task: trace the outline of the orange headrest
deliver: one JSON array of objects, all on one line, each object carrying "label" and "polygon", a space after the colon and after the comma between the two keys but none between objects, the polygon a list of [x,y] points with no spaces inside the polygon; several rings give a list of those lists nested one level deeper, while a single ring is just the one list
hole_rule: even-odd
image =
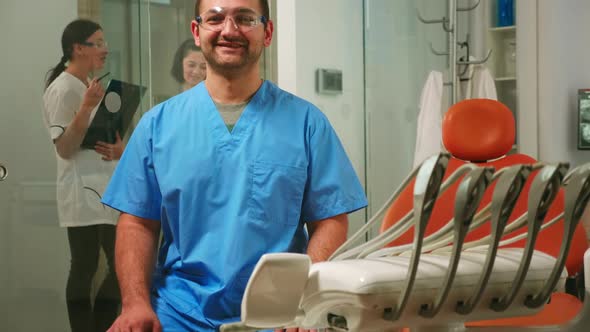
[{"label": "orange headrest", "polygon": [[489,99],[469,99],[457,103],[450,107],[444,117],[442,127],[443,145],[456,158],[469,161],[481,162],[502,157],[510,151],[515,141],[515,123],[513,115],[509,108],[500,102]]}]

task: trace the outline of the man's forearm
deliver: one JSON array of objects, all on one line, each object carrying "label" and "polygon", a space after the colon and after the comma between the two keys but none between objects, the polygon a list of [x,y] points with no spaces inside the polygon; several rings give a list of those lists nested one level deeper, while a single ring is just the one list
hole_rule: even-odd
[{"label": "man's forearm", "polygon": [[347,236],[348,226],[348,219],[346,214],[342,214],[337,216],[314,222],[307,223],[307,225],[310,236],[307,252],[313,263],[324,261],[328,259],[336,249],[345,242]]},{"label": "man's forearm", "polygon": [[131,306],[135,304],[150,305],[150,294],[149,290],[151,282],[151,277],[154,267],[156,254],[156,245],[158,237],[160,224],[156,221],[139,218],[128,214],[123,213],[119,219],[117,231],[115,254],[116,270],[122,297],[122,307]]}]

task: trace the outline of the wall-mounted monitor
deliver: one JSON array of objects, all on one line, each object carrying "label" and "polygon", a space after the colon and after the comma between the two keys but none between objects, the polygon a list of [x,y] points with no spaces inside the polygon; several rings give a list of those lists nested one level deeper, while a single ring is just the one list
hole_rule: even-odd
[{"label": "wall-mounted monitor", "polygon": [[578,92],[578,119],[577,123],[578,127],[577,129],[578,137],[578,149],[582,150],[589,149],[590,151],[590,89],[579,89]]}]

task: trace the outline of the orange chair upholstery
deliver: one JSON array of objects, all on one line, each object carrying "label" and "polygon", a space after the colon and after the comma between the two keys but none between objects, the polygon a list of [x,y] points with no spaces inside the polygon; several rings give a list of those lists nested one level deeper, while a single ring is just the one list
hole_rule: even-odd
[{"label": "orange chair upholstery", "polygon": [[[496,170],[515,164],[532,164],[536,162],[532,157],[522,154],[506,155],[512,148],[515,138],[515,122],[511,111],[504,105],[498,101],[486,99],[468,99],[460,102],[452,106],[445,115],[442,128],[444,146],[451,155],[445,176],[445,179],[463,164],[471,162],[481,166],[493,166]],[[457,181],[453,186],[439,196],[435,204],[426,232],[426,236],[430,235],[446,224],[453,216],[455,193],[460,181]],[[544,316],[543,323],[550,324],[558,324],[566,321],[572,317],[548,313],[563,310],[563,304],[575,315],[581,307],[581,302],[565,294],[553,295],[551,306],[546,306],[539,316]],[[405,215],[413,208],[413,181],[391,205],[387,211],[381,226],[381,233]],[[556,257],[558,256],[564,229],[562,220],[539,233],[536,243],[535,249]],[[576,230],[566,265],[569,275],[574,275],[583,268],[583,257],[588,244],[581,223]],[[536,173],[532,173],[528,180],[510,218],[509,223],[527,211],[528,192]],[[564,194],[562,189],[545,217],[547,222],[564,211]],[[487,223],[467,234],[466,241],[473,241],[490,234],[491,225]],[[502,324],[495,320],[492,325],[527,325],[531,322],[540,322],[528,318],[507,320]],[[412,243],[414,230],[410,230],[391,243],[390,246]],[[480,209],[491,201],[494,184],[485,193]],[[524,239],[509,245],[513,247],[524,248],[526,240]],[[508,236],[512,237],[527,231],[526,227]],[[478,325],[490,325],[485,322]]]}]

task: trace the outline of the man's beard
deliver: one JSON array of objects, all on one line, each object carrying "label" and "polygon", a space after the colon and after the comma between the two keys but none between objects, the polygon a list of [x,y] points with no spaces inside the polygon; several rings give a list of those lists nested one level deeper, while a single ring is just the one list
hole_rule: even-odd
[{"label": "man's beard", "polygon": [[[249,47],[249,43],[246,41],[239,41],[245,51],[244,55],[242,55],[238,61],[234,61],[228,62],[221,60],[221,56],[215,52],[215,48],[219,46],[215,45],[209,50],[201,49],[208,65],[212,67],[216,71],[224,73],[233,73],[238,72],[252,65],[257,63],[262,53],[262,48],[259,50],[250,51]],[[229,42],[235,42],[234,40]]]}]

